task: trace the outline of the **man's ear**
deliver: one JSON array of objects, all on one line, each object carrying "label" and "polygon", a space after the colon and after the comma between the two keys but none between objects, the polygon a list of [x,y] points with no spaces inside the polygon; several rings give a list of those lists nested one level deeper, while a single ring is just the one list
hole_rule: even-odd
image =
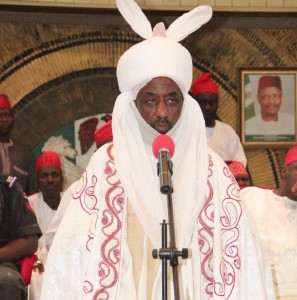
[{"label": "man's ear", "polygon": [[288,166],[286,166],[284,165],[281,172],[281,176],[284,178],[287,176],[288,172]]}]

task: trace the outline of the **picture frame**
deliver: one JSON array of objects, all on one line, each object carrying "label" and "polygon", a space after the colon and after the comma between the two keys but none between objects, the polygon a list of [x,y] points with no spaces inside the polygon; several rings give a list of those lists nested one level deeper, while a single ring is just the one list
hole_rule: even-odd
[{"label": "picture frame", "polygon": [[240,135],[242,144],[246,148],[262,147],[269,148],[275,148],[290,147],[297,144],[297,124],[296,120],[297,96],[297,69],[289,68],[243,68],[239,70],[240,96],[239,106],[240,112]]}]

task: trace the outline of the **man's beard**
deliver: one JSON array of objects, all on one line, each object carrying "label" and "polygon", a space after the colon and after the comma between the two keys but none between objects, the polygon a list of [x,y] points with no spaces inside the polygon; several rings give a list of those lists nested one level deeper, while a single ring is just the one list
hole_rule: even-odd
[{"label": "man's beard", "polygon": [[206,114],[204,118],[206,127],[214,127],[215,125],[215,119],[216,119],[213,115],[213,114],[210,115],[209,113],[207,116]]}]

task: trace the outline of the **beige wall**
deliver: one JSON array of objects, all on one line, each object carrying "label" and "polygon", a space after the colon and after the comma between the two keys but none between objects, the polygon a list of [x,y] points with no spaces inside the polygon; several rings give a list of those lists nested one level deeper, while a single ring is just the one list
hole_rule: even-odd
[{"label": "beige wall", "polygon": [[[139,0],[135,1],[144,9],[159,10],[188,10],[199,5],[211,5],[215,11],[241,11],[245,12],[249,11],[270,12],[297,12],[297,0]],[[64,7],[80,7],[115,8],[115,0],[0,0],[0,4],[17,5],[53,6]]]}]

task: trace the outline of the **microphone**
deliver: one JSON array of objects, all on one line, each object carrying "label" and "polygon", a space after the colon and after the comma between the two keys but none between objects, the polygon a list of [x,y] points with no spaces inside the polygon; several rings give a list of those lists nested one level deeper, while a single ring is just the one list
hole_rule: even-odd
[{"label": "microphone", "polygon": [[172,163],[170,159],[174,153],[174,143],[172,139],[167,135],[160,135],[153,141],[152,148],[154,155],[158,160],[157,169],[158,167],[158,174],[160,182],[160,190],[162,194],[170,194],[172,191],[171,174],[172,176]]}]

